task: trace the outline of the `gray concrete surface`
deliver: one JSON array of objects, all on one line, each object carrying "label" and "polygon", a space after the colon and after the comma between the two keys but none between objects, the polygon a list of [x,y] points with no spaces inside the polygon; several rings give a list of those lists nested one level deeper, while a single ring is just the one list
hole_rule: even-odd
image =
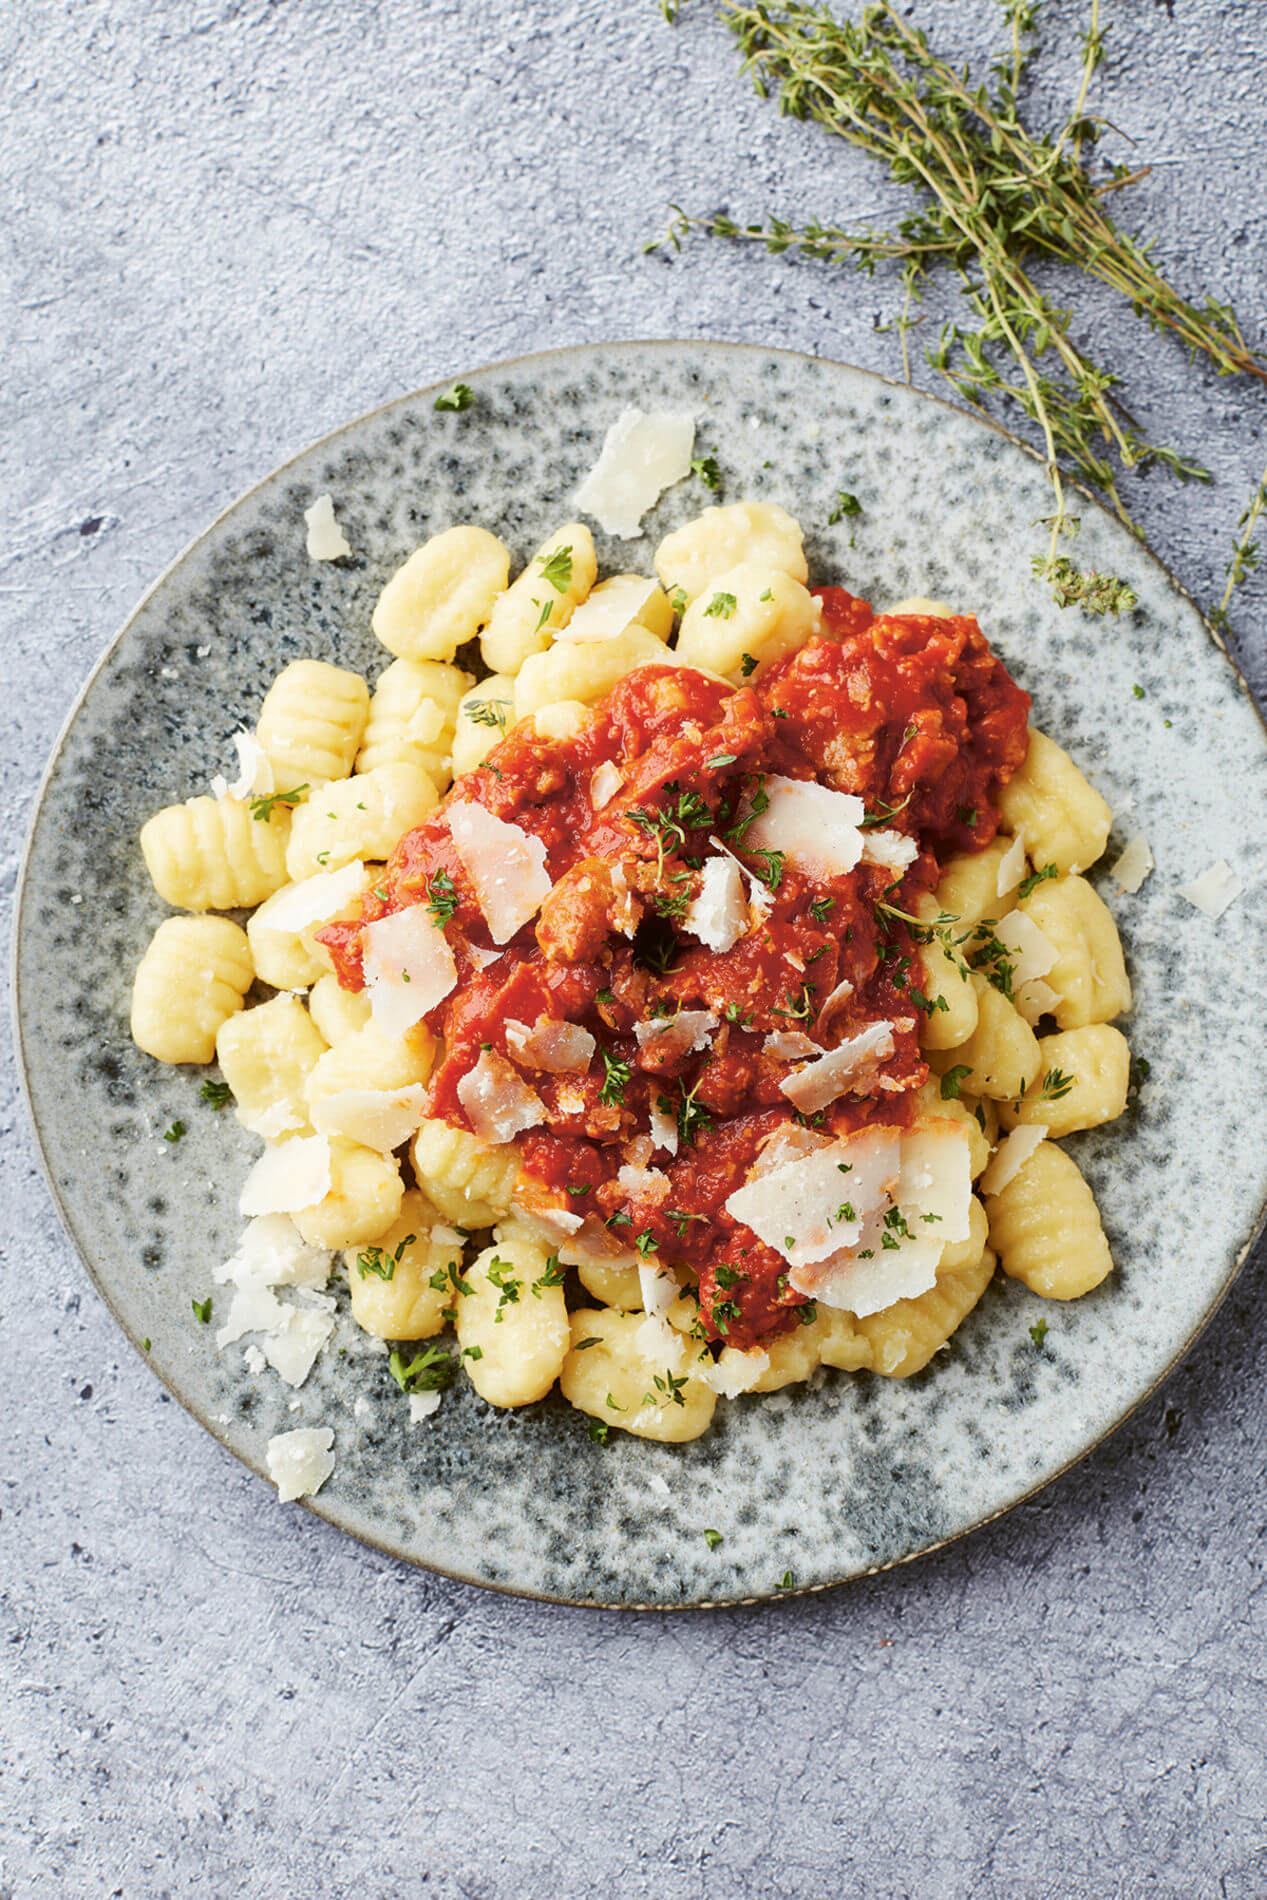
[{"label": "gray concrete surface", "polygon": [[[54,1223],[7,1065],[0,1156],[0,1895],[435,1895],[437,1900],[557,1900],[561,1896],[1204,1896],[1256,1900],[1267,1892],[1262,1306],[1264,1261],[1249,1265],[1212,1327],[1158,1396],[1078,1471],[1009,1519],[917,1566],[814,1601],[670,1620],[581,1614],[507,1601],[406,1571],[289,1510],[215,1447],[123,1346]],[[436,376],[535,347],[621,335],[705,335],[775,341],[895,371],[889,286],[701,244],[675,264],[637,255],[668,201],[827,216],[885,208],[893,194],[865,160],[752,100],[708,5],[688,5],[675,33],[644,0],[288,0],[13,0],[0,16],[0,296],[4,297],[0,583],[5,902],[39,766],[92,659],[152,576],[243,486],[344,417]],[[1121,208],[1157,237],[1159,257],[1192,292],[1228,296],[1262,337],[1267,273],[1261,68],[1267,8],[1205,0],[1108,0],[1112,55],[1096,103],[1157,169]],[[1104,297],[1077,290],[1078,327],[1125,376],[1130,408],[1214,471],[1208,490],[1153,475],[1132,488],[1149,539],[1198,597],[1209,600],[1267,438],[1264,394],[1203,374]],[[993,7],[922,0],[913,15],[963,55],[989,44]],[[1083,6],[1054,0],[1035,97],[1053,101],[1072,70]],[[1241,650],[1260,693],[1267,676],[1262,579],[1238,603]]]}]

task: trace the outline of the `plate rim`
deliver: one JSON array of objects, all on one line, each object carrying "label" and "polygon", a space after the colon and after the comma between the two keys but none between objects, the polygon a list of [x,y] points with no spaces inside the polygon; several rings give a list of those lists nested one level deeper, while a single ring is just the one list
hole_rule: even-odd
[{"label": "plate rim", "polygon": [[[34,840],[68,740],[90,691],[139,617],[184,564],[251,498],[318,450],[392,410],[416,404],[453,384],[449,375],[376,403],[299,447],[240,491],[184,544],[139,597],[92,664],[63,719],[34,791],[19,861],[10,932],[10,1016],[20,1092],[41,1174],[57,1219],[109,1316],[151,1373],[202,1429],[253,1475],[272,1486],[265,1467],[229,1441],[210,1415],[204,1417],[152,1360],[116,1306],[54,1178],[31,1091],[22,1004],[20,956]],[[871,1566],[815,1582],[748,1594],[649,1602],[568,1596],[476,1576],[401,1550],[370,1532],[346,1527],[320,1506],[320,1493],[294,1500],[328,1528],[413,1569],[502,1596],[581,1612],[672,1613],[770,1605],[840,1589],[935,1555],[1010,1514],[1053,1485],[1121,1430],[1163,1385],[1207,1331],[1267,1227],[1266,1197],[1215,1294],[1171,1357],[1117,1417],[1050,1472],[994,1509],[938,1540]],[[565,344],[486,362],[456,373],[459,379],[569,358],[627,350],[666,352],[696,350],[822,364],[913,395],[994,432],[1043,468],[1047,460],[1030,444],[996,420],[910,382],[832,357],[760,343],[719,338],[625,338]],[[1195,613],[1206,636],[1255,715],[1267,746],[1267,719],[1227,641],[1172,570],[1141,537],[1138,550]],[[1109,506],[1080,480],[1066,478],[1067,485],[1119,528],[1124,525]]]}]

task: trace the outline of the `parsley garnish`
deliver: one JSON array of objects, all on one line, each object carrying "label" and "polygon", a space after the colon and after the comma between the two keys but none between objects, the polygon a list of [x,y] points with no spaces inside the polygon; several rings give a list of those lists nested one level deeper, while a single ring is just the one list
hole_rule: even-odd
[{"label": "parsley garnish", "polygon": [[208,1079],[202,1083],[200,1093],[201,1100],[218,1110],[228,1106],[232,1098],[232,1090],[226,1082]]},{"label": "parsley garnish", "polygon": [[452,879],[442,870],[432,874],[427,886],[429,897],[427,909],[437,925],[441,927],[451,919],[458,906],[458,894]]},{"label": "parsley garnish", "polygon": [[565,592],[571,584],[573,573],[573,555],[571,545],[567,545],[552,552],[549,556],[542,559],[542,573],[547,582],[559,593]]},{"label": "parsley garnish", "polygon": [[707,1543],[710,1548],[716,1548],[722,1541],[722,1534],[714,1528],[705,1528],[702,1533]]},{"label": "parsley garnish", "polygon": [[199,1322],[204,1324],[209,1323],[212,1312],[212,1296],[208,1295],[202,1302],[191,1298],[192,1309]]},{"label": "parsley garnish", "polygon": [[670,604],[673,611],[679,618],[684,614],[688,604],[688,598],[683,588],[677,585],[670,596]]},{"label": "parsley garnish", "polygon": [[[676,1107],[675,1116],[680,1146],[684,1148],[693,1145],[698,1135],[710,1128],[712,1119],[708,1110],[695,1099],[701,1083],[699,1079],[688,1092],[683,1082],[679,1080],[680,1099]],[[669,1104],[661,1097],[661,1105],[667,1111]]]},{"label": "parsley garnish", "polygon": [[958,1100],[963,1079],[973,1073],[969,1065],[955,1065],[942,1076],[940,1084],[940,1096],[942,1100]]},{"label": "parsley garnish", "polygon": [[303,795],[311,788],[305,783],[289,791],[249,796],[248,803],[252,818],[261,821],[267,821],[271,819],[275,806],[293,807]]},{"label": "parsley garnish", "polygon": [[543,1288],[549,1288],[563,1285],[566,1278],[566,1269],[560,1263],[557,1255],[550,1255],[547,1261],[546,1269],[540,1278],[533,1282],[530,1289],[533,1296],[539,1298]]},{"label": "parsley garnish", "polygon": [[828,517],[828,525],[833,525],[844,518],[858,516],[862,512],[861,505],[856,496],[844,490],[838,492],[835,505]]},{"label": "parsley garnish", "polygon": [[168,1129],[164,1132],[163,1139],[170,1144],[176,1144],[187,1132],[185,1123],[181,1120],[174,1120]]},{"label": "parsley garnish", "polygon": [[737,755],[721,753],[707,759],[706,766],[710,769],[719,769],[737,763]]},{"label": "parsley garnish", "polygon": [[727,592],[719,591],[714,593],[704,611],[704,617],[728,619],[734,615],[737,605],[736,596]]},{"label": "parsley garnish", "polygon": [[387,1282],[391,1281],[407,1247],[415,1241],[418,1236],[411,1234],[404,1238],[393,1253],[380,1246],[372,1246],[357,1255],[355,1264],[358,1274],[363,1279],[371,1274]]},{"label": "parsley garnish", "polygon": [[909,804],[914,794],[914,787],[905,798],[889,807],[879,803],[875,810],[866,814],[861,821],[859,828],[863,830],[874,829],[887,825],[893,817]]},{"label": "parsley garnish", "polygon": [[1051,879],[1055,879],[1059,874],[1055,863],[1049,863],[1022,879],[1018,889],[1018,896],[1022,899],[1028,896],[1041,882]]},{"label": "parsley garnish", "polygon": [[523,1282],[512,1277],[512,1265],[495,1255],[487,1268],[487,1277],[491,1285],[498,1288],[500,1297],[494,1317],[495,1323],[501,1323],[504,1317],[504,1309],[507,1305],[519,1303]]},{"label": "parsley garnish", "polygon": [[[653,1385],[663,1398],[685,1409],[685,1401],[681,1393],[687,1383],[687,1376],[676,1377],[667,1368],[663,1376],[653,1375]],[[646,1393],[643,1398],[643,1405],[653,1405],[657,1402],[653,1393]]]},{"label": "parsley garnish", "polygon": [[653,1232],[648,1229],[638,1234],[635,1240],[635,1248],[639,1255],[645,1259],[656,1250],[656,1240]]},{"label": "parsley garnish", "polygon": [[705,487],[712,492],[720,491],[721,484],[721,473],[716,457],[712,455],[691,459],[689,471],[699,477]]},{"label": "parsley garnish", "polygon": [[1044,1316],[1028,1329],[1031,1339],[1036,1347],[1042,1347],[1048,1328],[1048,1322]]},{"label": "parsley garnish", "polygon": [[746,679],[754,672],[758,663],[754,656],[745,651],[741,656],[741,676]]},{"label": "parsley garnish", "polygon": [[810,915],[816,922],[825,922],[837,901],[833,898],[829,897],[815,901],[810,907]]},{"label": "parsley garnish", "polygon": [[794,1573],[791,1569],[787,1569],[784,1573],[778,1585],[778,1589],[785,1590],[795,1588],[795,1580]]},{"label": "parsley garnish", "polygon": [[630,1063],[617,1057],[600,1045],[599,1052],[604,1066],[605,1078],[599,1098],[601,1104],[612,1105],[623,1101],[623,1091],[631,1076],[632,1068]]},{"label": "parsley garnish", "polygon": [[443,1345],[433,1342],[427,1344],[407,1362],[398,1346],[389,1355],[388,1370],[402,1393],[444,1390],[455,1375],[456,1363]]},{"label": "parsley garnish", "polygon": [[436,411],[460,413],[469,408],[475,401],[474,391],[464,383],[458,382],[435,399],[433,407]]},{"label": "parsley garnish", "polygon": [[781,883],[786,854],[775,849],[753,850],[749,855],[765,861],[765,869],[758,865],[753,867],[755,873],[772,892],[777,891]]},{"label": "parsley garnish", "polygon": [[736,1002],[731,1002],[724,1005],[722,1013],[725,1020],[741,1028],[745,1028],[751,1025],[753,1018],[752,1012],[743,1011]]},{"label": "parsley garnish", "polygon": [[593,1442],[600,1445],[606,1445],[610,1437],[610,1425],[606,1421],[596,1418],[591,1418],[588,1422],[587,1430],[589,1439]]}]

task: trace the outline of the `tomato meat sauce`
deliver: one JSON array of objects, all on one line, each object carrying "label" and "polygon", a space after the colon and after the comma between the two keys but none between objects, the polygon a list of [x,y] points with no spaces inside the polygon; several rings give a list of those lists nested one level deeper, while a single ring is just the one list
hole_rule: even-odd
[{"label": "tomato meat sauce", "polygon": [[[787,1279],[787,1262],[725,1210],[771,1136],[800,1121],[836,1138],[873,1123],[906,1127],[928,1070],[918,1047],[925,977],[912,911],[950,853],[984,848],[998,829],[997,794],[1025,757],[1029,701],[991,652],[973,616],[874,615],[866,602],[832,587],[820,589],[823,633],[752,681],[733,688],[667,660],[632,672],[570,740],[545,740],[525,720],[401,843],[356,919],[321,932],[345,987],[363,987],[363,928],[402,908],[424,904],[454,950],[458,984],[425,1020],[444,1048],[430,1085],[428,1114],[469,1129],[458,1086],[488,1050],[515,1066],[543,1105],[539,1124],[518,1135],[518,1206],[563,1238],[565,1259],[684,1266],[699,1295],[698,1334],[745,1348],[814,1316]],[[913,840],[904,870],[865,860],[845,874],[820,876],[749,840],[772,777],[815,781],[864,800],[863,832]],[[537,915],[505,945],[495,945],[446,822],[455,799],[478,804],[541,842],[552,887]],[[780,1087],[801,1064],[877,1023],[892,1024],[892,1049],[827,1106],[802,1117]],[[706,862],[726,849],[744,869],[749,925],[727,951],[710,950],[685,925]],[[517,1061],[508,1025],[579,1024],[595,1039],[586,1069],[558,1074]]]}]

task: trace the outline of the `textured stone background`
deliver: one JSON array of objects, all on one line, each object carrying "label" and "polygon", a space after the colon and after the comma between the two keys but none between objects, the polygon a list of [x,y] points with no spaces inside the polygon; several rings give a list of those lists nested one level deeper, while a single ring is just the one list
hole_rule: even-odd
[{"label": "textured stone background", "polygon": [[[1077,1471],[1011,1518],[916,1566],[815,1600],[673,1619],[573,1613],[496,1598],[404,1570],[278,1503],[207,1438],[124,1348],[53,1221],[8,1065],[0,1085],[0,1378],[0,1896],[427,1892],[439,1900],[629,1896],[1206,1896],[1253,1900],[1267,1892],[1262,1455],[1267,1412],[1257,1321],[1267,1285],[1260,1256],[1166,1389]],[[894,197],[866,159],[764,109],[738,85],[732,51],[703,3],[670,32],[651,0],[288,0],[13,0],[0,14],[0,296],[4,301],[0,588],[6,903],[38,768],[89,665],[141,590],[208,518],[291,450],[362,409],[442,374],[537,347],[622,335],[711,335],[785,344],[896,372],[891,286],[699,244],[677,263],[637,255],[671,197],[744,215],[881,213]],[[1156,171],[1125,203],[1184,287],[1229,297],[1260,337],[1267,284],[1261,62],[1267,7],[1197,0],[1109,0],[1112,56],[1095,101]],[[1209,490],[1154,476],[1132,487],[1150,541],[1200,599],[1209,600],[1267,438],[1264,394],[1204,375],[1111,302],[1077,287],[1078,330],[1124,374],[1129,407],[1215,473]],[[921,0],[913,14],[958,55],[988,48],[996,19],[987,1]],[[1055,109],[1072,71],[1083,6],[1052,0],[1034,110]],[[1267,682],[1262,580],[1238,604],[1243,659],[1260,694]]]}]

